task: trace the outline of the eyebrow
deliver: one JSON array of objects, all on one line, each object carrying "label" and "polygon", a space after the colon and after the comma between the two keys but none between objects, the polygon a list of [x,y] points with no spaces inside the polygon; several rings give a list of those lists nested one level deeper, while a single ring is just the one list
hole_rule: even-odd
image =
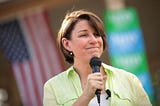
[{"label": "eyebrow", "polygon": [[78,33],[85,32],[89,31],[87,30],[82,30],[78,31]]}]

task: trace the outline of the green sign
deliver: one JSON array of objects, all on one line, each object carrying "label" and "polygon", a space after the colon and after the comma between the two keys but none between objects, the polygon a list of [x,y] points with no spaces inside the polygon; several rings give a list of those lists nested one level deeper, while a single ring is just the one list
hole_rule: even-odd
[{"label": "green sign", "polygon": [[109,46],[108,50],[109,52],[110,62],[113,66],[124,69],[127,71],[134,73],[141,81],[144,87],[150,98],[152,103],[154,103],[153,94],[153,90],[150,78],[150,74],[149,74],[147,61],[144,44],[143,39],[142,31],[141,31],[138,19],[138,17],[137,13],[135,9],[131,7],[130,7],[128,8],[127,8],[119,10],[111,10],[106,11],[104,18],[105,26],[107,34],[108,46]]}]

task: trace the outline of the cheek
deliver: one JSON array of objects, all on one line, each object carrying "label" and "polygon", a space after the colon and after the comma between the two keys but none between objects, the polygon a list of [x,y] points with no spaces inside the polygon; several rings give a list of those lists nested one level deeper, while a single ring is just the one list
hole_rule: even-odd
[{"label": "cheek", "polygon": [[98,41],[99,44],[103,51],[103,45],[104,47],[103,42],[102,38],[101,37]]},{"label": "cheek", "polygon": [[[76,47],[75,49],[80,50],[82,51],[85,47],[87,45],[83,42],[79,43],[78,44],[77,42]],[[79,52],[80,52],[80,51],[79,50]]]},{"label": "cheek", "polygon": [[99,40],[100,52],[100,54],[102,54],[104,50],[103,48],[104,48],[103,40],[101,40],[103,39]]},{"label": "cheek", "polygon": [[84,50],[86,46],[86,43],[82,41],[79,43],[78,40],[75,44],[74,42],[73,48],[73,52],[78,55],[80,54],[84,54],[85,51]]},{"label": "cheek", "polygon": [[78,40],[76,43],[72,44],[72,49],[73,51],[77,51],[81,50],[84,46],[84,43],[82,42],[79,43]]}]

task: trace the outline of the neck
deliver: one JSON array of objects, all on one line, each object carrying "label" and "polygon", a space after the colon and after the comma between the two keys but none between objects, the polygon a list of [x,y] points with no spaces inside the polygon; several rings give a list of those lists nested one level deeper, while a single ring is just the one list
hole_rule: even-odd
[{"label": "neck", "polygon": [[73,67],[75,71],[76,71],[80,78],[82,90],[83,90],[86,84],[87,79],[88,75],[92,72],[92,70],[89,65],[87,66],[88,65],[74,64]]},{"label": "neck", "polygon": [[[90,65],[84,64],[75,64],[74,62],[73,67],[75,71],[76,71],[80,78],[82,89],[83,90],[86,84],[87,78],[90,73],[92,73],[92,69],[91,69]],[[106,73],[104,71],[103,67],[101,67],[100,72],[103,74],[101,75],[106,75]]]},{"label": "neck", "polygon": [[74,64],[73,66],[75,71],[77,72],[81,80],[86,79],[88,75],[88,74],[92,73],[92,70],[90,66],[86,64]]},{"label": "neck", "polygon": [[[86,64],[88,63],[74,63],[73,65],[74,69],[78,74],[81,80],[86,79],[88,76],[88,74],[92,73],[92,69],[89,64],[90,63]],[[102,68],[101,66],[100,71],[102,74],[103,75],[107,74],[104,72],[103,66]]]}]

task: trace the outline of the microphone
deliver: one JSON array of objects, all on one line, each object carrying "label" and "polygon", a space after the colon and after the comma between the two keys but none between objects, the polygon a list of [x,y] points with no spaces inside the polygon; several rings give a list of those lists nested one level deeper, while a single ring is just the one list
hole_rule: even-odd
[{"label": "microphone", "polygon": [[[91,58],[90,63],[90,67],[91,65],[92,71],[93,73],[100,72],[101,61],[100,58],[96,57],[92,57],[94,58]],[[96,94],[98,103],[100,104],[100,98],[101,90],[99,89],[97,89],[95,93]]]},{"label": "microphone", "polygon": [[110,97],[111,97],[111,92],[108,88],[106,91],[106,92],[108,96],[107,95],[106,100]]}]

